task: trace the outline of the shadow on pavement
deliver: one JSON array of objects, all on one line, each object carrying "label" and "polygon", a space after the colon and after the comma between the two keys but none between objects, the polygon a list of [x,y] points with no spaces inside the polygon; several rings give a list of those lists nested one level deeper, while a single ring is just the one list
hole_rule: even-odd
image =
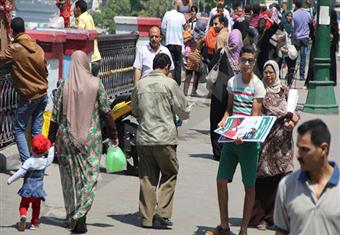
[{"label": "shadow on pavement", "polygon": [[113,219],[121,222],[122,223],[129,224],[138,227],[140,227],[140,223],[139,212],[135,212],[135,213],[124,214],[120,214],[116,215],[115,214],[109,215],[107,216]]},{"label": "shadow on pavement", "polygon": [[102,227],[103,228],[110,227],[114,227],[114,225],[101,223],[87,223],[87,226]]},{"label": "shadow on pavement", "polygon": [[204,130],[200,129],[190,129],[191,131],[195,131],[201,134],[205,135],[209,135],[210,134],[210,130],[202,129]]},{"label": "shadow on pavement", "polygon": [[231,226],[241,226],[242,222],[242,218],[238,218],[233,217],[229,218],[229,222]]},{"label": "shadow on pavement", "polygon": [[19,230],[17,228],[17,224],[19,223],[17,223],[13,225],[0,225],[0,228],[16,228],[14,229]]},{"label": "shadow on pavement", "polygon": [[41,216],[39,220],[40,220],[40,223],[48,225],[56,226],[64,228],[68,227],[67,226],[65,220],[66,219],[56,217],[48,216]]},{"label": "shadow on pavement", "polygon": [[[136,212],[132,214],[131,213],[127,214],[114,215],[114,214],[107,216],[122,223],[128,224],[141,228],[141,220],[139,214],[139,212]],[[150,230],[171,230],[171,227],[166,227],[162,226],[157,220],[153,223],[153,227],[151,228],[145,228],[143,229]]]},{"label": "shadow on pavement", "polygon": [[190,154],[190,157],[195,158],[200,158],[213,160],[213,155],[211,154]]},{"label": "shadow on pavement", "polygon": [[[197,230],[192,234],[195,235],[205,235],[208,231],[212,231],[216,228],[212,227],[202,226],[197,226]],[[235,233],[231,232],[228,234],[232,235],[236,235]]]}]

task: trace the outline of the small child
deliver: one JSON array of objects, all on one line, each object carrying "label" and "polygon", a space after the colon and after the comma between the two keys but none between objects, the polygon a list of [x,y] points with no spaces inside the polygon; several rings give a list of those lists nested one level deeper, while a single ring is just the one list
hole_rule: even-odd
[{"label": "small child", "polygon": [[186,66],[187,62],[187,59],[191,51],[190,45],[190,41],[192,38],[192,31],[190,26],[191,25],[187,23],[184,27],[183,37],[184,43],[183,54],[184,55],[183,62]]},{"label": "small child", "polygon": [[[23,164],[21,168],[12,176],[8,179],[7,184],[9,185],[21,177],[24,177],[24,181],[23,185],[18,192],[21,197],[20,207],[19,209],[20,215],[20,219],[18,229],[20,231],[24,231],[26,227],[26,214],[30,203],[32,203],[32,217],[30,229],[37,229],[40,211],[41,200],[45,200],[46,194],[43,188],[43,181],[45,169],[48,166],[53,162],[54,156],[54,147],[51,147],[51,143],[48,138],[47,138],[42,135],[35,135],[32,140],[32,157],[26,160]],[[48,158],[43,157],[48,153]]]}]

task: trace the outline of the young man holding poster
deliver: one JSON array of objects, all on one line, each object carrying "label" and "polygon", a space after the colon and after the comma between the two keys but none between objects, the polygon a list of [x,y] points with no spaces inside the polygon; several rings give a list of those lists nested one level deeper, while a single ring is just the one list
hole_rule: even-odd
[{"label": "young man holding poster", "polygon": [[[207,232],[210,235],[224,235],[229,234],[230,230],[228,219],[228,182],[231,182],[238,163],[240,163],[242,175],[242,179],[245,190],[245,194],[242,225],[239,234],[243,235],[247,234],[247,230],[250,217],[255,198],[255,191],[256,169],[259,151],[259,144],[255,142],[244,142],[240,139],[237,139],[233,142],[225,143],[222,150],[217,177],[218,198],[220,214],[220,223],[215,230]],[[219,124],[219,127],[223,127],[228,117],[233,115],[246,116],[257,116],[261,115],[262,101],[266,93],[263,83],[253,72],[253,68],[255,63],[255,51],[251,46],[245,45],[240,52],[240,61],[241,73],[231,78],[228,83],[228,107],[226,112]]]}]

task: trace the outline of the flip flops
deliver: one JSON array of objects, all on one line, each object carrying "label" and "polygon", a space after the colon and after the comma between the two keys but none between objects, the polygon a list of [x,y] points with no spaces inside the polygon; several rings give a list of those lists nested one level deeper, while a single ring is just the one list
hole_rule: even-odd
[{"label": "flip flops", "polygon": [[230,228],[224,228],[219,225],[212,231],[209,231],[205,234],[208,235],[230,235]]}]

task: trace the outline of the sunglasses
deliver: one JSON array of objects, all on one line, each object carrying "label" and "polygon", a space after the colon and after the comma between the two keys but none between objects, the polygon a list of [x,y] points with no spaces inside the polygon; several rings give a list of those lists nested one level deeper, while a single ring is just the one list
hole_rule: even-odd
[{"label": "sunglasses", "polygon": [[240,62],[244,63],[248,62],[250,64],[255,62],[255,58],[248,58],[240,57]]}]

